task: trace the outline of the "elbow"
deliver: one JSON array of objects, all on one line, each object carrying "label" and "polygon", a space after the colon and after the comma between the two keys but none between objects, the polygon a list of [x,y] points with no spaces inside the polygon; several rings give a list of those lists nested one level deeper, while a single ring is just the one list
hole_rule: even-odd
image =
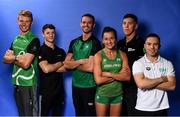
[{"label": "elbow", "polygon": [[129,82],[131,80],[131,76],[129,74],[126,80],[127,81]]},{"label": "elbow", "polygon": [[3,58],[3,63],[6,64],[7,64],[7,62],[5,56]]},{"label": "elbow", "polygon": [[3,61],[4,64],[8,64],[11,63],[4,60]]},{"label": "elbow", "polygon": [[138,84],[137,86],[138,88],[143,90],[146,89],[152,89],[152,87],[148,86],[145,85],[141,83],[142,84]]},{"label": "elbow", "polygon": [[45,73],[49,73],[49,70],[45,67],[41,69],[43,70],[42,71]]},{"label": "elbow", "polygon": [[142,83],[138,83],[137,86],[139,89],[146,89],[147,87]]},{"label": "elbow", "polygon": [[14,61],[9,60],[4,57],[3,60],[4,65],[5,64],[9,64],[13,62]]},{"label": "elbow", "polygon": [[97,85],[101,85],[101,82],[97,81],[96,82]]},{"label": "elbow", "polygon": [[174,91],[176,89],[176,85],[172,85],[174,86],[171,86],[169,90]]},{"label": "elbow", "polygon": [[100,80],[99,81],[97,77],[97,80],[95,77],[95,81],[97,85],[101,85],[102,84]]},{"label": "elbow", "polygon": [[87,71],[92,73],[94,71],[93,66],[93,64],[91,64],[87,67],[86,71],[87,69]]},{"label": "elbow", "polygon": [[93,72],[93,67],[90,67],[86,70],[89,72]]},{"label": "elbow", "polygon": [[171,84],[168,88],[169,91],[174,91],[176,88],[176,82],[171,82]]},{"label": "elbow", "polygon": [[121,80],[125,81],[129,81],[128,82],[132,79],[131,78],[130,74],[126,74],[128,75],[123,76],[123,80],[121,77]]},{"label": "elbow", "polygon": [[96,84],[99,85],[100,85],[100,82],[99,81],[95,79]]},{"label": "elbow", "polygon": [[176,82],[174,82],[171,89],[174,90],[176,89]]}]

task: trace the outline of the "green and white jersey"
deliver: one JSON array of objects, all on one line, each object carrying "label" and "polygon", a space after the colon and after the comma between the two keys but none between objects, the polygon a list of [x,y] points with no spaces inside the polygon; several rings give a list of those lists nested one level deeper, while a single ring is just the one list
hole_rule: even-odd
[{"label": "green and white jersey", "polygon": [[[106,72],[117,73],[121,70],[122,66],[122,62],[123,62],[121,58],[120,51],[117,51],[117,54],[115,59],[113,60],[109,59],[105,54],[103,49],[101,52],[102,57],[102,61],[101,66],[102,72]],[[122,87],[122,83],[119,81],[113,81],[113,82],[101,85],[100,84],[97,88],[97,94],[103,96],[108,97],[112,97],[120,95],[123,93]]]},{"label": "green and white jersey", "polygon": [[[14,85],[27,86],[32,86],[36,84],[37,80],[36,72],[37,66],[37,57],[35,57],[33,61],[33,62],[28,69],[24,69],[14,64],[13,69],[13,75],[12,73],[13,83]],[[31,31],[30,31],[25,35],[20,35],[16,36],[12,44],[12,49],[14,53],[16,56],[19,55],[25,55],[23,54],[27,53],[27,48],[31,42],[35,39],[37,39]]]},{"label": "green and white jersey", "polygon": [[[93,55],[101,49],[101,46],[100,41],[93,36],[91,36],[88,40],[84,41],[82,40],[82,36],[79,37],[71,42],[68,53],[72,53],[73,55],[73,59],[76,60],[82,59],[89,58],[89,56],[95,56]],[[77,69],[74,69],[73,72],[73,76],[72,85],[76,87],[83,88],[88,88],[95,87],[96,85],[95,81],[94,80],[93,74],[89,72],[85,72]]]}]

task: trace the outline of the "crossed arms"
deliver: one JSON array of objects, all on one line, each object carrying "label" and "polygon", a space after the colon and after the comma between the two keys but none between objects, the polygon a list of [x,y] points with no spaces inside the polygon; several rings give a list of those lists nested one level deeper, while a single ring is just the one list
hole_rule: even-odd
[{"label": "crossed arms", "polygon": [[29,67],[31,64],[34,58],[34,55],[30,53],[26,53],[23,55],[19,55],[15,56],[13,51],[9,49],[10,50],[7,50],[3,58],[3,62],[7,64],[9,64],[13,63],[22,68],[25,69],[29,68]]},{"label": "crossed arms", "polygon": [[138,88],[143,89],[152,89],[154,88],[162,90],[174,90],[176,86],[176,80],[174,76],[163,76],[153,79],[151,79],[147,77],[145,77],[143,73],[138,73],[140,74],[135,74],[134,77],[136,83],[138,87]]},{"label": "crossed arms", "polygon": [[128,60],[126,54],[123,52],[121,52],[121,55],[123,63],[122,68],[119,72],[119,73],[103,72],[101,68],[101,63],[102,59],[101,55],[101,51],[99,51],[96,55],[95,53],[94,66],[94,76],[95,80],[98,85],[103,84],[105,84],[111,82],[115,80],[122,81],[129,81],[130,79],[130,69],[128,65]]},{"label": "crossed arms", "polygon": [[73,54],[72,53],[68,53],[64,62],[62,63],[64,63],[64,67],[67,69],[75,69],[76,68],[82,71],[89,72],[93,72],[93,62],[94,56],[89,56],[89,58],[82,59],[76,60],[73,59]]},{"label": "crossed arms", "polygon": [[152,79],[152,78],[147,77],[147,75],[145,76],[143,69],[142,70],[144,64],[143,64],[139,62],[135,62],[133,65],[133,72],[135,73],[133,73],[136,84],[139,87],[137,88],[144,89],[154,89],[154,88],[162,90],[174,90],[176,86],[176,79],[174,74],[174,70],[172,64],[168,64],[167,67],[168,65],[168,72],[166,74],[168,75],[162,75],[158,77]]}]

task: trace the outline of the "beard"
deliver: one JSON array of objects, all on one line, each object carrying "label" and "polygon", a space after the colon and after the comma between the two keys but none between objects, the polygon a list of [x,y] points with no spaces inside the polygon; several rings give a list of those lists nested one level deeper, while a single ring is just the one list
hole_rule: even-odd
[{"label": "beard", "polygon": [[87,34],[91,32],[92,32],[93,29],[89,27],[88,28],[84,27],[85,28],[82,28],[83,33]]},{"label": "beard", "polygon": [[93,31],[84,31],[83,29],[83,33],[88,34]]}]

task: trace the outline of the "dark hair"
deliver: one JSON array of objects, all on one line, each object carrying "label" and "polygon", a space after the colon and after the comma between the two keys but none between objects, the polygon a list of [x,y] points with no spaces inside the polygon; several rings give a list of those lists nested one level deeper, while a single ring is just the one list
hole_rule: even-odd
[{"label": "dark hair", "polygon": [[45,29],[49,28],[50,29],[54,29],[55,31],[55,26],[52,24],[45,24],[42,29],[43,34],[45,30]]},{"label": "dark hair", "polygon": [[105,27],[104,28],[102,34],[102,39],[104,34],[104,33],[109,32],[113,32],[116,40],[117,40],[117,33],[115,29],[111,27],[107,26]]},{"label": "dark hair", "polygon": [[155,33],[152,33],[148,34],[145,38],[145,43],[149,37],[156,37],[158,39],[159,43],[159,48],[161,46],[160,41],[160,37]]},{"label": "dark hair", "polygon": [[82,18],[85,17],[90,17],[93,21],[93,25],[95,23],[95,19],[93,15],[89,13],[85,13],[87,14],[82,15],[81,20],[82,22]]},{"label": "dark hair", "polygon": [[136,15],[129,13],[125,15],[124,15],[123,19],[127,18],[131,18],[137,23],[138,23],[138,19]]},{"label": "dark hair", "polygon": [[145,43],[147,39],[147,38],[152,37],[156,37],[158,40],[160,44],[160,37],[155,33],[151,33],[147,35],[145,39]]}]

